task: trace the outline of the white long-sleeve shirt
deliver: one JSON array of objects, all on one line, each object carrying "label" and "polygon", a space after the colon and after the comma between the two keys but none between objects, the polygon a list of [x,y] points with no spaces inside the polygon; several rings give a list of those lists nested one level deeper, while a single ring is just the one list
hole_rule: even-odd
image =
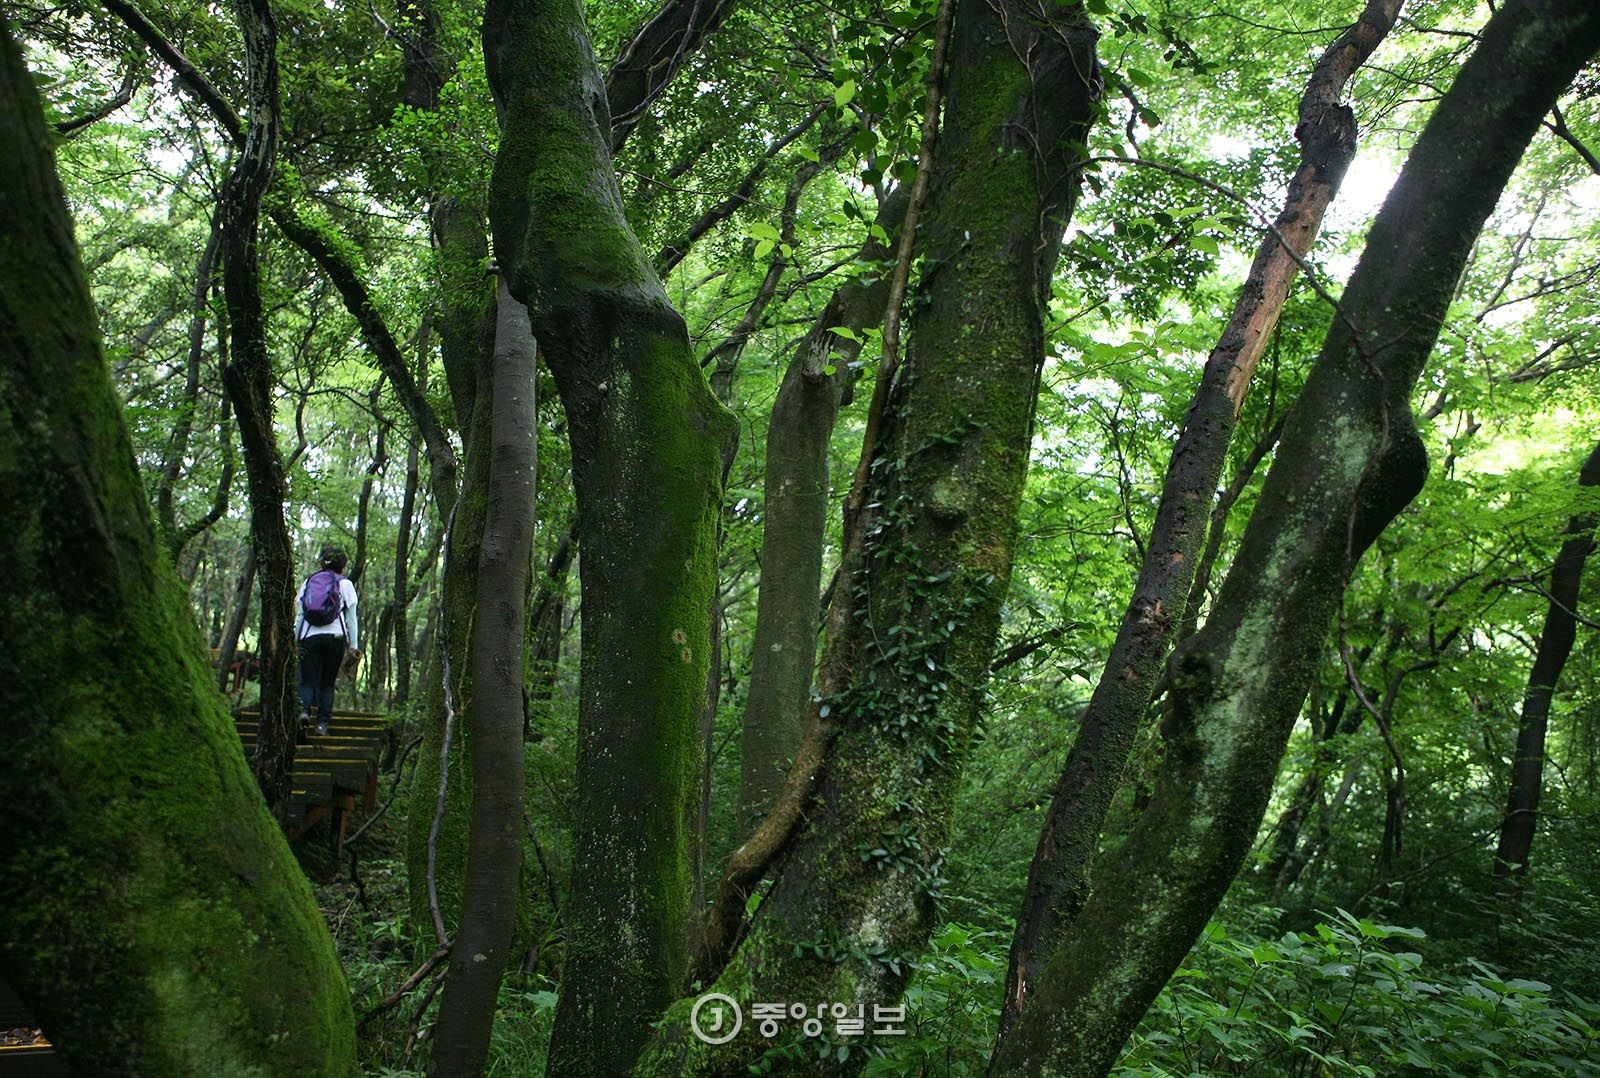
[{"label": "white long-sleeve shirt", "polygon": [[359,650],[358,620],[358,596],[353,584],[346,578],[340,577],[340,592],[343,608],[339,617],[329,624],[320,626],[310,624],[305,621],[303,607],[298,598],[305,593],[306,581],[297,594],[295,636],[297,641],[313,635],[325,635],[344,636],[348,649]]}]

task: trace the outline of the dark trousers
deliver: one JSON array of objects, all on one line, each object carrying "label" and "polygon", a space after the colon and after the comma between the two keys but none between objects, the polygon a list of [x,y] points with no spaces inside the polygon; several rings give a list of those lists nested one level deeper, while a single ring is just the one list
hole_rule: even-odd
[{"label": "dark trousers", "polygon": [[334,686],[345,652],[345,637],[328,634],[314,634],[306,637],[299,642],[299,697],[303,711],[312,712],[318,720],[325,723],[331,718],[334,698]]}]

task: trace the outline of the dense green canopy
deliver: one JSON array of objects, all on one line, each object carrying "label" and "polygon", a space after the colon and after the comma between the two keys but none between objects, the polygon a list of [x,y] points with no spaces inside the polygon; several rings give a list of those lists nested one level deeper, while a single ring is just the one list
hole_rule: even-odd
[{"label": "dense green canopy", "polygon": [[[298,845],[363,1022],[353,1033],[331,962],[286,971],[283,992],[314,1003],[332,1074],[347,1071],[351,1035],[364,1073],[565,1073],[1109,1073],[1587,1073],[1600,1049],[1600,649],[1591,569],[1600,429],[1600,17],[1576,0],[1289,2],[1258,11],[1195,0],[865,0],[840,4],[551,0],[89,4],[0,0],[33,85],[7,88],[6,115],[40,104],[134,465],[150,605],[186,592],[206,648],[265,654],[268,676],[233,696],[264,714],[250,819],[282,810],[293,743],[284,605],[325,542],[344,545],[362,601],[363,661],[338,703],[393,716],[382,816],[335,865],[312,836]],[[0,766],[8,794],[147,763],[96,740],[75,667],[32,671],[64,687],[55,718],[16,719],[15,736],[61,743]],[[39,356],[5,342],[0,487],[22,491],[76,428],[28,418]],[[106,1059],[92,1024],[67,1024],[43,941],[5,934],[0,970],[71,1061]],[[254,886],[324,949],[315,909],[272,827],[247,829]],[[77,274],[65,245],[7,230],[0,339],[45,311],[22,288],[34,262]],[[156,677],[180,670],[208,753],[233,744],[190,629],[174,621]],[[0,918],[26,934],[72,892],[24,895],[30,852],[0,854]],[[694,1040],[688,1012],[713,987],[743,1007],[744,1030],[724,1047]],[[789,1018],[764,1033],[753,1006],[863,1006],[867,1031]],[[99,842],[60,845],[90,896],[117,880]],[[0,674],[67,654],[16,651],[28,625],[8,615]],[[451,939],[496,940],[478,984]],[[33,574],[38,546],[24,521],[3,548]],[[873,1008],[905,1006],[905,1036],[873,1035]],[[108,826],[61,813],[28,832]],[[72,377],[102,380],[81,340]]]}]

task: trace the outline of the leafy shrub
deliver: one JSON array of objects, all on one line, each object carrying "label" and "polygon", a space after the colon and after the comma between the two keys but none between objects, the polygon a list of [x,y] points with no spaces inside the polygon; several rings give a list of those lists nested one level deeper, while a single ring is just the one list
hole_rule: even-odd
[{"label": "leafy shrub", "polygon": [[1274,1076],[1506,1075],[1519,1074],[1600,1075],[1600,1005],[1569,995],[1558,1001],[1546,983],[1518,979],[1504,980],[1475,960],[1464,973],[1424,975],[1422,956],[1400,947],[1424,935],[1419,929],[1380,924],[1339,910],[1312,931],[1287,933],[1274,941],[1232,935],[1214,922],[1147,1015],[1115,1073],[1120,1078],[1222,1074]]}]

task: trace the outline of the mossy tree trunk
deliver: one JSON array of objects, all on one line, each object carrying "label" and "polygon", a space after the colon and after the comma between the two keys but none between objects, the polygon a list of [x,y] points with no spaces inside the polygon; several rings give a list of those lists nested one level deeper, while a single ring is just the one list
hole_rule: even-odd
[{"label": "mossy tree trunk", "polygon": [[472,733],[471,829],[460,919],[436,1029],[434,1063],[440,1075],[479,1074],[485,1065],[499,986],[515,931],[523,838],[523,755],[524,643],[534,519],[537,439],[536,350],[525,308],[500,286],[497,327],[488,397],[492,402],[487,501],[478,571],[471,655],[473,691],[467,717]]},{"label": "mossy tree trunk", "polygon": [[419,480],[419,445],[414,439],[408,448],[402,502],[397,528],[393,568],[392,616],[390,638],[393,644],[394,685],[392,703],[396,711],[403,714],[410,700],[412,657],[410,605],[416,593],[411,578],[411,541],[416,515]]},{"label": "mossy tree trunk", "polygon": [[567,415],[578,513],[582,641],[571,933],[549,1064],[553,1075],[611,1075],[626,1072],[662,1010],[677,992],[687,963],[689,860],[700,760],[696,720],[707,680],[724,452],[737,427],[711,394],[692,354],[684,321],[670,304],[625,218],[612,164],[606,99],[577,0],[510,0],[488,4],[483,40],[491,84],[504,117],[490,200],[495,249],[514,295],[524,302]]},{"label": "mossy tree trunk", "polygon": [[[797,349],[786,370],[770,415],[766,446],[761,564],[751,671],[741,734],[741,765],[738,813],[742,833],[754,828],[780,787],[805,730],[821,618],[820,591],[829,502],[829,447],[837,415],[851,378],[850,366],[860,354],[862,331],[880,322],[888,292],[887,277],[880,273],[870,282],[852,282],[837,289]],[[874,223],[891,234],[903,219],[907,200],[903,189],[886,200]],[[858,256],[863,263],[882,262],[890,252],[875,239],[869,239]]]},{"label": "mossy tree trunk", "polygon": [[[1043,316],[1059,245],[1076,198],[1085,137],[1097,110],[1096,32],[1077,3],[1048,7],[963,0],[955,11],[946,107],[921,234],[925,267],[910,324],[909,349],[885,408],[860,521],[862,549],[858,570],[840,581],[835,598],[850,614],[830,621],[817,715],[837,728],[800,827],[741,945],[716,981],[716,989],[742,1001],[778,999],[883,1004],[899,998],[931,927],[957,787],[971,743],[1009,579],[1044,345]],[[737,1073],[763,1049],[759,1038],[747,1036],[713,1048],[688,1035],[684,1000],[638,1069],[649,1074]],[[865,1061],[858,1051],[839,1066],[848,1071]]]},{"label": "mossy tree trunk", "polygon": [[260,715],[254,769],[268,804],[277,808],[286,800],[296,740],[298,707],[295,696],[296,651],[293,636],[293,606],[297,582],[285,512],[287,486],[276,434],[274,400],[275,385],[260,287],[258,248],[262,197],[272,181],[278,133],[278,85],[275,22],[266,0],[241,0],[235,5],[243,37],[250,117],[219,199],[223,287],[230,331],[230,360],[222,372],[239,426],[249,493],[251,538],[254,545],[260,601]]},{"label": "mossy tree trunk", "polygon": [[354,1029],[347,988],[310,889],[260,798],[207,663],[193,613],[156,540],[154,522],[102,355],[96,321],[37,98],[8,30],[0,32],[0,293],[0,496],[10,515],[0,543],[7,569],[0,586],[0,712],[7,749],[0,771],[0,796],[9,808],[0,856],[0,976],[21,995],[75,1074],[355,1074]]},{"label": "mossy tree trunk", "polygon": [[[1492,870],[1497,878],[1513,881],[1505,887],[1513,897],[1528,867],[1537,826],[1548,723],[1555,689],[1574,643],[1578,624],[1577,608],[1583,569],[1594,548],[1595,513],[1582,511],[1571,518],[1549,578],[1549,604],[1543,629],[1539,636],[1522,706],[1505,812]],[[1581,491],[1600,485],[1600,445],[1585,460],[1578,479]]]},{"label": "mossy tree trunk", "polygon": [[1209,356],[1171,458],[1134,591],[1052,797],[1035,854],[1012,945],[1000,1029],[1002,1036],[1021,1015],[1034,971],[1048,963],[1059,924],[1070,922],[1087,895],[1087,874],[1107,814],[1174,637],[1206,535],[1206,511],[1217,487],[1249,381],[1265,350],[1302,260],[1313,244],[1357,147],[1354,115],[1339,101],[1344,85],[1389,32],[1401,0],[1369,0],[1359,19],[1323,53],[1301,98],[1296,136],[1303,151],[1282,210],[1262,241],[1220,340]]},{"label": "mossy tree trunk", "polygon": [[1430,118],[1372,229],[1310,377],[1285,424],[1282,443],[1206,626],[1178,647],[1168,665],[1169,705],[1162,727],[1167,749],[1153,800],[1124,844],[1110,856],[1081,914],[1065,928],[1028,1006],[995,1055],[991,1073],[1099,1076],[1109,1071],[1128,1036],[1213,913],[1257,834],[1290,729],[1299,713],[1347,579],[1360,555],[1423,485],[1427,461],[1408,403],[1475,238],[1545,113],[1600,42],[1600,9],[1587,0],[1513,0],[1492,17],[1476,50]]},{"label": "mossy tree trunk", "polygon": [[[476,186],[436,175],[429,197],[430,233],[437,271],[435,329],[438,335],[451,407],[464,458],[447,498],[435,497],[449,534],[441,570],[440,675],[422,687],[422,741],[408,827],[408,870],[412,916],[418,925],[435,924],[436,934],[453,936],[461,907],[467,866],[473,780],[473,737],[470,720],[473,676],[472,642],[488,493],[492,406],[491,387],[496,312],[493,285],[486,273],[488,242],[480,199],[469,194]],[[406,104],[421,111],[437,111],[443,89],[452,74],[449,49],[439,40],[442,20],[432,0],[402,6]]]}]

